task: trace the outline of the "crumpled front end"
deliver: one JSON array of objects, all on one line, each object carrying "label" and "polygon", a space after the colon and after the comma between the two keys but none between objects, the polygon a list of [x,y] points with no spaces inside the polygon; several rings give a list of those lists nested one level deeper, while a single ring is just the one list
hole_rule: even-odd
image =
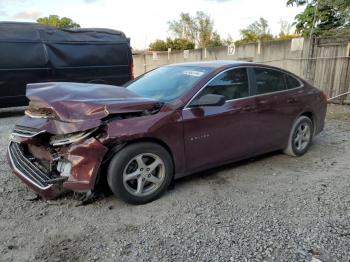
[{"label": "crumpled front end", "polygon": [[[37,130],[32,128],[16,126],[10,138],[10,142],[8,148],[8,160],[15,174],[27,185],[33,190],[46,199],[52,199],[56,197],[66,189],[83,192],[91,190],[94,188],[97,175],[104,156],[108,149],[103,145],[93,136],[93,132],[82,132],[84,134],[75,134],[71,137],[63,136],[59,137],[48,134],[45,130]],[[74,142],[74,138],[79,139]],[[89,134],[84,137],[85,133]]]},{"label": "crumpled front end", "polygon": [[163,104],[156,100],[141,97],[122,87],[105,85],[70,83],[41,83],[39,84],[28,84],[27,89],[27,96],[30,101],[30,105],[25,112],[25,116],[21,119],[11,135],[8,151],[8,158],[14,173],[36,192],[46,198],[54,198],[65,189],[77,191],[88,191],[94,188],[96,180],[100,167],[108,149],[99,137],[104,135],[104,127],[111,121],[120,121],[124,119],[151,115],[157,113]]}]

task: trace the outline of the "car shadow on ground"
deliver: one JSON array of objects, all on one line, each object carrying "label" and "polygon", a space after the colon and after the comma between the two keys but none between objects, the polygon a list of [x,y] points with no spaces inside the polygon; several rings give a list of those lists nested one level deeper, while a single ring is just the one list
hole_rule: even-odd
[{"label": "car shadow on ground", "polygon": [[[236,162],[231,163],[199,172],[177,179],[172,182],[168,189],[170,191],[185,185],[188,183],[203,179],[207,179],[209,184],[221,172],[251,164],[255,162],[263,160],[271,157],[277,155],[281,154],[281,150],[265,154],[252,158],[250,158]],[[104,200],[122,201],[119,199],[115,199],[111,191],[105,185],[92,195],[91,198],[86,198],[86,195],[81,193],[76,193],[68,191],[63,194],[56,199],[61,200],[65,198],[69,198],[77,201],[77,206],[83,206],[98,202]]]},{"label": "car shadow on ground", "polygon": [[259,161],[269,158],[276,155],[280,155],[282,151],[275,151],[273,152],[267,153],[265,154],[235,162],[230,163],[217,167],[211,168],[207,170],[199,172],[174,180],[173,184],[171,185],[170,190],[183,184],[187,183],[191,181],[195,181],[199,179],[204,179],[209,178],[218,174],[221,172],[230,170],[236,168],[245,166],[253,163]]}]

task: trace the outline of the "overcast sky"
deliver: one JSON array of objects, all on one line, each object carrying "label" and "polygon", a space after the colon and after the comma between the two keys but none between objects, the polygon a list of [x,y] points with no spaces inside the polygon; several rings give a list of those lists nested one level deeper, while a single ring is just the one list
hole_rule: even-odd
[{"label": "overcast sky", "polygon": [[164,39],[170,35],[168,31],[168,20],[178,19],[180,12],[188,12],[195,16],[196,11],[203,11],[209,14],[214,20],[215,29],[225,38],[230,34],[235,39],[239,39],[239,30],[245,27],[261,17],[263,17],[268,20],[273,34],[278,34],[280,27],[279,23],[280,19],[292,22],[296,14],[300,12],[300,8],[286,6],[286,0],[170,0],[53,0],[0,0],[0,21],[34,21],[39,17],[54,14],[71,18],[83,27],[99,27],[110,28],[124,31],[129,38],[130,36],[132,46],[138,48],[143,48],[156,39]]}]

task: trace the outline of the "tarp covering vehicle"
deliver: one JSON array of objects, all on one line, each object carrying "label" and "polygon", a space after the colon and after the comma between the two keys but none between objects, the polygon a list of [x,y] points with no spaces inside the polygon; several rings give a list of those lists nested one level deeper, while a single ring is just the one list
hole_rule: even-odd
[{"label": "tarp covering vehicle", "polygon": [[25,96],[25,88],[27,83],[50,82],[78,82],[121,85],[133,78],[132,71],[132,55],[129,40],[123,32],[109,29],[63,29],[31,23],[0,22],[0,107],[18,106],[25,105],[28,101]]}]

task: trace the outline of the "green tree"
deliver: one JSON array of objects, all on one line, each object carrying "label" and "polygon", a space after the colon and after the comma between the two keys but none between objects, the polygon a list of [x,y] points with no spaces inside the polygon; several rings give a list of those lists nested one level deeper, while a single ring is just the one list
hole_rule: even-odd
[{"label": "green tree", "polygon": [[281,36],[286,35],[290,35],[291,33],[292,27],[291,23],[290,23],[287,21],[281,19],[279,23],[280,25],[280,30],[279,35]]},{"label": "green tree", "polygon": [[174,20],[169,22],[169,30],[176,38],[185,39],[192,43],[195,43],[196,47],[203,48],[214,46],[221,44],[220,37],[216,31],[214,31],[214,22],[209,15],[201,11],[197,12],[195,17],[193,17],[188,13],[181,13],[179,20]]},{"label": "green tree", "polygon": [[231,35],[228,35],[226,39],[221,40],[222,44],[222,45],[227,46],[228,46],[234,43],[235,41],[233,39]]},{"label": "green tree", "polygon": [[72,19],[65,17],[60,18],[59,16],[55,15],[51,15],[47,17],[38,18],[37,21],[39,24],[48,25],[60,28],[80,28],[80,25],[73,21]]},{"label": "green tree", "polygon": [[278,40],[283,40],[292,39],[297,37],[299,36],[293,33],[292,32],[292,24],[287,21],[281,20],[280,21],[280,31],[277,37],[275,38]]},{"label": "green tree", "polygon": [[257,21],[256,21],[248,26],[246,30],[256,33],[258,36],[263,35],[265,35],[270,34],[270,30],[269,28],[268,21],[262,17]]},{"label": "green tree", "polygon": [[223,41],[221,39],[220,35],[218,34],[219,33],[213,32],[212,36],[209,42],[207,47],[219,47],[225,45]]},{"label": "green tree", "polygon": [[149,47],[151,51],[167,51],[169,47],[170,48],[173,50],[185,50],[194,49],[195,47],[194,43],[193,43],[186,39],[182,38],[174,38],[176,39],[167,38],[167,40],[166,41],[162,40],[159,40],[159,39],[150,44]]},{"label": "green tree", "polygon": [[211,20],[209,16],[203,12],[197,12],[197,15],[195,19],[197,26],[198,37],[197,40],[198,46],[199,48],[203,48],[208,47],[212,39],[213,35],[213,29],[214,25],[213,20]]},{"label": "green tree", "polygon": [[155,42],[150,43],[149,48],[151,51],[166,51],[168,50],[168,46],[167,42],[163,41],[165,40],[160,40],[158,39],[154,41]]},{"label": "green tree", "polygon": [[167,40],[168,47],[172,49],[173,50],[188,50],[193,49],[195,48],[195,44],[192,42],[186,39],[182,38],[176,38],[173,40],[169,38]]},{"label": "green tree", "polygon": [[172,32],[175,37],[175,38],[179,38],[186,39],[191,42],[193,43],[196,41],[197,37],[197,31],[198,31],[196,22],[195,18],[191,17],[189,13],[181,13],[180,15],[180,19],[171,21],[168,22],[169,26],[169,31]]},{"label": "green tree", "polygon": [[305,6],[304,11],[299,14],[295,17],[295,24],[297,33],[299,33],[305,36],[309,36],[311,32],[316,35],[335,34],[347,34],[350,30],[350,0],[312,0],[308,1],[304,0],[288,0],[286,5],[291,6],[295,5],[300,6]]},{"label": "green tree", "polygon": [[273,36],[270,32],[268,21],[263,18],[260,18],[259,20],[249,25],[246,29],[242,29],[240,32],[241,34],[241,39],[237,42],[241,44],[254,42],[261,41],[266,41],[273,40]]}]

